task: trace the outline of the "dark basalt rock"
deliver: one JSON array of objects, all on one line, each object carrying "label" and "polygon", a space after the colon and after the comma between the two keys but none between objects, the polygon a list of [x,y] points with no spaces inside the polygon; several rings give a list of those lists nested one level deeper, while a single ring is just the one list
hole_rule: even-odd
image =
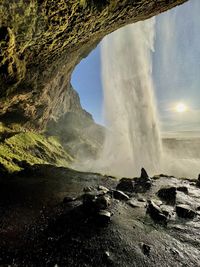
[{"label": "dark basalt rock", "polygon": [[96,211],[96,207],[95,202],[97,198],[98,197],[94,194],[90,193],[87,193],[83,195],[82,201],[83,207],[86,211],[87,212],[94,212]]},{"label": "dark basalt rock", "polygon": [[99,226],[104,226],[108,224],[111,220],[111,213],[109,211],[105,210],[100,210],[97,215],[96,218],[97,222]]},{"label": "dark basalt rock", "polygon": [[97,188],[98,191],[102,192],[106,193],[105,194],[109,192],[109,189],[106,187],[101,185],[100,184]]},{"label": "dark basalt rock", "polygon": [[100,210],[104,210],[108,208],[110,206],[111,202],[110,198],[109,196],[101,195],[97,195],[94,193],[88,193],[83,195],[83,201],[82,199],[83,208],[87,211],[85,212],[93,213],[91,212],[96,213],[100,211]]},{"label": "dark basalt rock", "polygon": [[97,210],[104,210],[108,208],[110,206],[111,202],[110,198],[107,196],[101,196],[97,197],[97,198],[95,202],[95,205]]},{"label": "dark basalt rock", "polygon": [[179,217],[187,219],[193,219],[196,215],[196,213],[190,206],[186,205],[177,205],[176,208],[176,212]]},{"label": "dark basalt rock", "polygon": [[125,192],[133,193],[135,191],[134,186],[133,180],[128,178],[122,178],[116,188],[118,190]]},{"label": "dark basalt rock", "polygon": [[118,190],[114,190],[112,191],[111,192],[111,193],[115,199],[123,201],[128,201],[130,199],[128,195],[127,195],[123,192]]},{"label": "dark basalt rock", "polygon": [[199,173],[198,179],[196,183],[196,186],[199,187],[200,187],[200,175]]},{"label": "dark basalt rock", "polygon": [[177,187],[177,191],[183,192],[184,193],[188,195],[189,192],[187,187],[185,186],[179,186],[181,187]]},{"label": "dark basalt rock", "polygon": [[158,197],[165,201],[166,201],[166,203],[173,205],[175,204],[176,200],[176,187],[169,187],[167,188],[161,188],[157,193]]},{"label": "dark basalt rock", "polygon": [[143,179],[148,179],[149,177],[145,169],[143,167],[141,170],[141,174],[140,178]]},{"label": "dark basalt rock", "polygon": [[65,196],[67,197],[64,197],[63,202],[65,204],[72,202],[76,199],[74,198],[69,196]]},{"label": "dark basalt rock", "polygon": [[146,212],[148,213],[153,220],[159,223],[161,223],[166,224],[167,222],[167,216],[163,214],[162,210],[152,201],[149,201],[148,204]]}]

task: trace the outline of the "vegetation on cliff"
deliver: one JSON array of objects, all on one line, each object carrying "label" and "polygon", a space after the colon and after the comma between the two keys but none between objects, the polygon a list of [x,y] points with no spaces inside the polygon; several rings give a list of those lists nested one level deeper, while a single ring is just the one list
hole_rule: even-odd
[{"label": "vegetation on cliff", "polygon": [[57,166],[66,166],[74,160],[63,148],[56,137],[45,137],[45,135],[40,134],[28,131],[19,132],[23,130],[15,125],[15,131],[4,127],[1,123],[0,132],[0,136],[1,140],[0,145],[0,163],[10,172],[17,171],[21,169],[20,164],[21,161],[25,161],[29,164],[53,164]]}]

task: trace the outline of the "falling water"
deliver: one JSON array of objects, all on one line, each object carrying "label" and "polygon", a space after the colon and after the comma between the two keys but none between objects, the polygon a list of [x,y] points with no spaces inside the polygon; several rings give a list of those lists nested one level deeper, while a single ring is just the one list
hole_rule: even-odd
[{"label": "falling water", "polygon": [[102,76],[104,92],[104,108],[106,123],[108,129],[103,150],[100,156],[98,163],[100,170],[114,175],[131,177],[139,173],[141,167],[145,167],[148,171],[153,172],[159,169],[159,164],[161,157],[161,141],[157,119],[152,77],[152,54],[154,50],[155,24],[155,18],[147,21],[128,26],[104,38],[102,45]]}]

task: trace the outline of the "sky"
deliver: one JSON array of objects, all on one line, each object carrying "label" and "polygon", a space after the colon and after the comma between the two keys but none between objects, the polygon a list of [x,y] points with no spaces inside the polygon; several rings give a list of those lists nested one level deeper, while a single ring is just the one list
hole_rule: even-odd
[{"label": "sky", "polygon": [[[181,6],[160,15],[156,19],[156,26],[155,51],[152,55],[153,59],[153,76],[156,99],[161,128],[163,132],[188,131],[200,131],[200,38],[199,34],[200,24],[200,0],[190,0],[189,2]],[[73,73],[72,78],[72,84],[79,94],[82,106],[93,115],[96,122],[103,124],[103,93],[101,79],[101,57],[100,44],[96,49],[92,51],[88,57],[82,60]],[[182,102],[186,107],[186,111],[181,113],[176,111],[176,105]]]}]

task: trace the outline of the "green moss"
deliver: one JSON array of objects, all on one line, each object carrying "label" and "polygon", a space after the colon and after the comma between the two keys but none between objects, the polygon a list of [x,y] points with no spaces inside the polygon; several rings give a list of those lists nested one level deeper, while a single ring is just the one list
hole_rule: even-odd
[{"label": "green moss", "polygon": [[53,164],[57,166],[67,166],[74,159],[65,151],[64,151],[61,145],[58,140],[54,137],[46,137],[40,134],[35,133],[31,132],[17,133],[15,134],[13,131],[13,136],[6,138],[0,145],[0,162],[11,172],[20,170],[20,167],[12,159],[16,159],[20,161],[25,160],[30,164]]}]

